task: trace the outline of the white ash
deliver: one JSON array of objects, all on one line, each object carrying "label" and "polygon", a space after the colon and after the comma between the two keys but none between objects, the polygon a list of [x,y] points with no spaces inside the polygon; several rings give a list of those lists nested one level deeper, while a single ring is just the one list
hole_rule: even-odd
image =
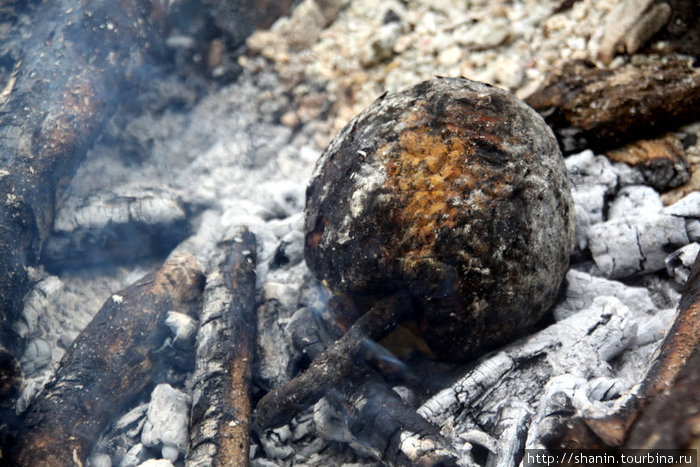
[{"label": "white ash", "polygon": [[132,447],[126,454],[118,465],[121,467],[136,467],[143,464],[144,462],[148,460],[149,456],[147,449],[143,444],[139,443]]},{"label": "white ash", "polygon": [[700,192],[695,191],[687,195],[668,207],[664,208],[663,212],[667,214],[697,219],[700,218]]},{"label": "white ash", "polygon": [[662,212],[663,206],[659,193],[649,186],[637,185],[623,187],[618,193],[616,197],[610,204],[608,208],[607,219],[630,217],[652,213]]},{"label": "white ash", "polygon": [[188,431],[190,396],[166,384],[158,384],[153,391],[146,416],[146,421],[141,434],[141,442],[148,447],[160,447],[164,458],[175,461],[186,452],[188,439]]},{"label": "white ash", "polygon": [[589,241],[590,249],[597,266],[606,277],[617,278],[659,271],[665,268],[665,260],[668,255],[668,251],[688,243],[685,222],[683,218],[658,214],[651,214],[635,218],[623,218],[615,219],[591,226],[589,230]]}]

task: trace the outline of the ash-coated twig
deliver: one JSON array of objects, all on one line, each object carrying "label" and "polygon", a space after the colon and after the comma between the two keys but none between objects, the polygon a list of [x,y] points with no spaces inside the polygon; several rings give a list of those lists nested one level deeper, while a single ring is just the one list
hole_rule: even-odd
[{"label": "ash-coated twig", "polygon": [[363,349],[363,343],[367,340],[376,341],[389,334],[410,312],[410,305],[403,295],[398,294],[380,301],[353,324],[347,333],[318,356],[304,372],[286,384],[273,390],[262,398],[256,407],[256,421],[261,428],[269,428],[281,426],[287,423],[300,411],[318,401],[328,389],[338,385],[351,373],[357,364],[357,357]]},{"label": "ash-coated twig", "polygon": [[195,370],[193,376],[193,403],[190,422],[190,448],[186,461],[187,467],[215,465],[246,466],[249,460],[251,400],[250,395],[250,379],[256,328],[255,311],[255,261],[256,243],[254,235],[246,229],[231,234],[231,239],[220,242],[206,281],[200,318],[200,326],[197,336]]}]

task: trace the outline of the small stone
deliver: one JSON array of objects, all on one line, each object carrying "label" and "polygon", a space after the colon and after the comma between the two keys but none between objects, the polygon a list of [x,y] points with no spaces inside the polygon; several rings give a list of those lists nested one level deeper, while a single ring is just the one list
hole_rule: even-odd
[{"label": "small stone", "polygon": [[374,36],[374,40],[369,45],[369,49],[364,53],[366,54],[363,60],[363,64],[367,65],[371,65],[383,62],[389,60],[394,54],[394,48],[397,40],[400,36],[402,32],[401,24],[396,22],[392,22],[384,24],[379,28]]},{"label": "small stone", "polygon": [[676,282],[682,285],[686,282],[690,274],[690,271],[700,251],[700,243],[691,243],[684,246],[667,257],[665,261],[668,274],[673,277]]},{"label": "small stone", "polygon": [[665,268],[665,259],[670,248],[674,248],[688,243],[684,219],[673,216],[658,214],[643,217],[639,219],[620,218],[591,226],[589,232],[589,247],[596,264],[604,276],[614,278],[627,277],[637,274],[655,272]]},{"label": "small stone", "polygon": [[148,447],[154,447],[160,445],[166,445],[176,448],[181,454],[186,451],[188,440],[189,407],[190,401],[189,396],[167,384],[159,384],[153,390],[147,414],[147,421],[142,431],[141,442]]},{"label": "small stone", "polygon": [[497,59],[493,66],[498,82],[510,90],[514,90],[520,87],[525,77],[524,67],[515,60],[503,57],[498,59]]},{"label": "small stone", "polygon": [[503,44],[509,36],[510,32],[506,18],[500,18],[492,21],[482,21],[469,28],[463,36],[457,37],[457,41],[467,47],[474,50],[480,50],[492,48]]},{"label": "small stone", "polygon": [[438,62],[440,66],[447,67],[451,67],[457,65],[460,61],[462,57],[462,49],[457,46],[451,46],[439,52],[438,58]]}]

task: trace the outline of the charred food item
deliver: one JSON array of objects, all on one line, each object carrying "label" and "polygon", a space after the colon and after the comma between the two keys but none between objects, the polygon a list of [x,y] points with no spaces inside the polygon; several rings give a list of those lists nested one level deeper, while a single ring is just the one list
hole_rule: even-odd
[{"label": "charred food item", "polygon": [[564,162],[553,134],[539,115],[505,91],[469,80],[437,78],[382,97],[350,122],[328,147],[319,160],[307,191],[305,227],[305,258],[311,269],[331,290],[356,302],[365,312],[342,337],[318,356],[304,373],[264,396],[255,408],[259,427],[281,426],[302,409],[316,402],[329,387],[346,383],[352,367],[362,360],[363,343],[385,337],[400,323],[414,330],[440,360],[464,361],[528,330],[553,303],[565,274],[573,245],[574,211]]},{"label": "charred food item", "polygon": [[322,154],[307,192],[305,227],[306,234],[305,259],[312,270],[331,290],[348,295],[365,304],[398,292],[408,292],[415,310],[415,329],[440,359],[464,360],[520,334],[539,319],[554,302],[568,265],[573,243],[574,212],[564,161],[551,130],[533,110],[505,91],[465,79],[437,78],[382,97],[349,123]]}]

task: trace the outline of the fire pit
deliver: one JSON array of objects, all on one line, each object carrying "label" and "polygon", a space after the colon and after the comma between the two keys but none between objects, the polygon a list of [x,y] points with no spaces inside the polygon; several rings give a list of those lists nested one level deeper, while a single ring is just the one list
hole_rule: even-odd
[{"label": "fire pit", "polygon": [[[694,401],[693,366],[696,364],[698,271],[693,269],[700,246],[700,200],[698,196],[700,74],[691,57],[697,57],[696,37],[682,26],[697,24],[698,11],[682,2],[665,2],[662,9],[672,27],[633,14],[626,31],[602,20],[611,13],[609,2],[375,2],[355,1],[237,2],[149,2],[137,5],[101,2],[10,3],[0,8],[0,412],[1,460],[21,465],[338,465],[406,464],[518,465],[526,449],[565,447],[689,447],[697,443],[692,414],[676,410]],[[546,312],[531,322],[505,323],[526,332],[490,343],[487,355],[451,355],[445,334],[420,335],[421,320],[398,323],[394,330],[371,328],[393,314],[417,307],[427,311],[429,293],[383,294],[396,291],[395,276],[356,273],[368,265],[333,253],[345,240],[324,244],[324,263],[306,264],[303,248],[314,244],[313,230],[355,205],[370,201],[350,192],[338,197],[336,210],[327,199],[310,229],[303,216],[313,166],[336,133],[380,96],[430,80],[458,81],[461,75],[505,90],[522,99],[546,120],[564,153],[559,178],[568,177],[576,220],[570,263],[559,293],[547,292]],[[263,427],[265,401],[321,360],[343,368],[336,374],[322,376],[313,401],[297,405],[293,396],[277,399],[293,407],[278,428]],[[386,224],[408,219],[427,241],[447,237],[454,226],[468,222],[420,198],[387,213]],[[374,250],[416,262],[424,250],[399,235]],[[408,208],[434,209],[446,215],[442,230],[427,231]],[[428,145],[438,158],[449,154],[417,134],[413,141],[395,139],[398,149]],[[344,286],[341,261],[360,269],[352,271],[358,281],[372,277],[358,290]],[[411,270],[412,282],[443,291],[430,281],[433,268]],[[660,437],[659,413],[674,422]],[[357,162],[377,148],[357,147]],[[534,145],[526,128],[513,136]],[[333,187],[342,188],[342,166]],[[351,339],[354,347],[333,346]]]}]

